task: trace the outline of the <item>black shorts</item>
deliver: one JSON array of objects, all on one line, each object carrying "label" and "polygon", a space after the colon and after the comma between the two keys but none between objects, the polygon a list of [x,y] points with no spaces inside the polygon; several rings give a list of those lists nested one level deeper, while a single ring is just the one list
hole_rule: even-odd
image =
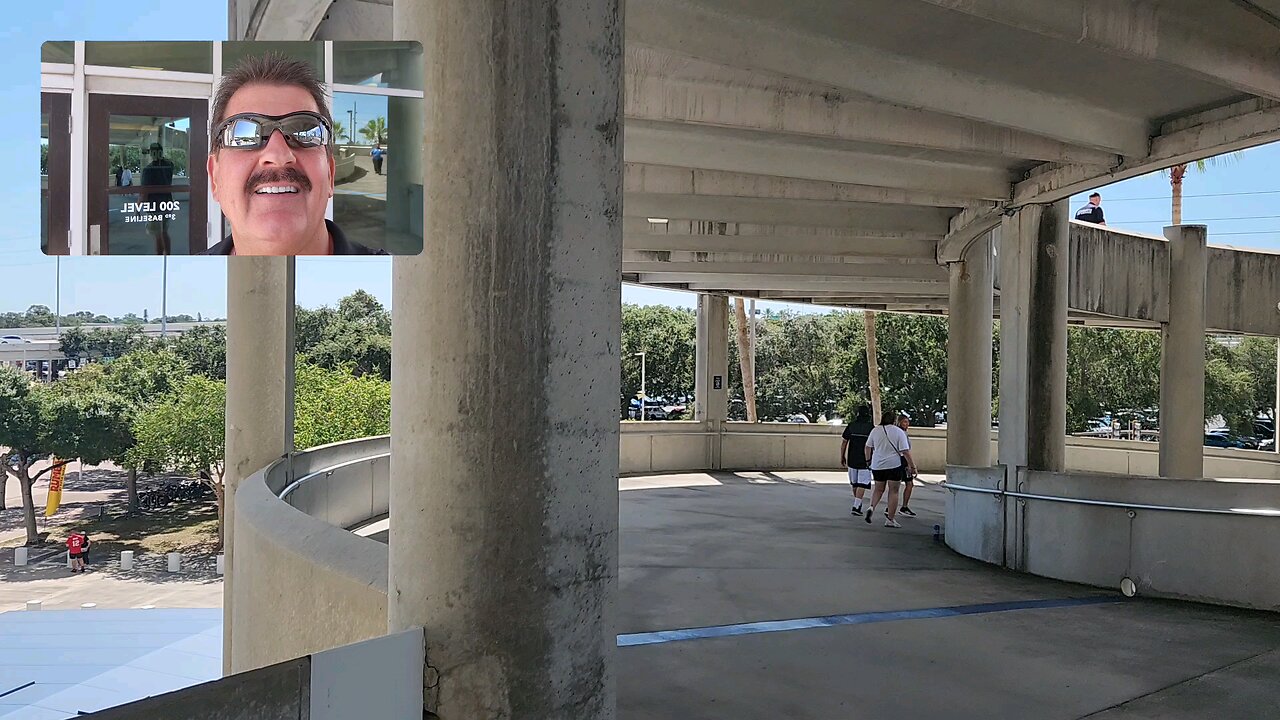
[{"label": "black shorts", "polygon": [[874,481],[879,482],[898,482],[903,480],[903,473],[900,467],[881,469],[873,469],[872,472]]}]

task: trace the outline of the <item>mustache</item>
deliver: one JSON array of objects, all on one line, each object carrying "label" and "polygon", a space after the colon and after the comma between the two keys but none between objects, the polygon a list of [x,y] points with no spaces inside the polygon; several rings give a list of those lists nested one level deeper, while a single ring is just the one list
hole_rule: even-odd
[{"label": "mustache", "polygon": [[312,188],[312,184],[308,177],[299,169],[291,167],[276,169],[264,169],[254,173],[247,179],[245,186],[246,194],[252,194],[263,185],[280,184],[292,184],[298,186],[303,192],[309,192]]}]

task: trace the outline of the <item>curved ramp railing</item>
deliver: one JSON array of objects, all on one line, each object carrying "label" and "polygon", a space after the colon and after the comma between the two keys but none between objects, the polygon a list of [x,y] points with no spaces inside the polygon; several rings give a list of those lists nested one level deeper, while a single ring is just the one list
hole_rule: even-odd
[{"label": "curved ramp railing", "polygon": [[243,481],[236,492],[233,540],[233,576],[230,586],[232,625],[231,663],[233,671],[263,666],[387,633],[388,546],[354,534],[345,529],[388,511],[389,437],[381,436],[321,446],[281,459]]}]

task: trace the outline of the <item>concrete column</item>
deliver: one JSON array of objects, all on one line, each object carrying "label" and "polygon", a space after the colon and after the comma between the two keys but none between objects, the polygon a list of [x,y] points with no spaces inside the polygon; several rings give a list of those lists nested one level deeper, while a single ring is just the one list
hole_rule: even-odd
[{"label": "concrete column", "polygon": [[1065,467],[1067,295],[1069,238],[1069,207],[1065,199],[1051,205],[1032,205],[1021,208],[1004,220],[1001,228],[1000,261],[1001,297],[999,459],[1008,470],[1007,484],[1013,489],[1018,467],[1061,472]]},{"label": "concrete column", "polygon": [[1206,243],[1207,227],[1202,225],[1178,225],[1164,228],[1164,233],[1169,242],[1169,322],[1162,324],[1160,411],[1159,473],[1163,477],[1198,478],[1203,476],[1204,395],[1205,375],[1205,292],[1208,255]]},{"label": "concrete column", "polygon": [[388,629],[426,627],[427,707],[444,720],[571,717],[591,720],[615,717],[618,418],[622,173],[622,18],[619,0],[398,0],[393,9],[397,39],[421,40],[425,56],[425,253],[393,258],[393,378]]},{"label": "concrete column", "polygon": [[[722,467],[722,429],[728,417],[729,299],[725,296],[699,294],[698,299],[695,362],[695,409],[694,420],[706,423],[711,435],[706,448],[707,469],[718,469]],[[715,385],[719,378],[719,390]]]},{"label": "concrete column", "polygon": [[949,264],[950,286],[948,323],[947,446],[947,464],[975,467],[988,467],[991,463],[991,447],[993,290],[992,235],[1000,231],[996,230],[979,239],[968,249],[963,261]]},{"label": "concrete column", "polygon": [[227,259],[227,390],[225,428],[224,531],[225,576],[224,581],[224,642],[223,663],[225,675],[245,669],[235,662],[235,619],[237,612],[252,612],[252,605],[239,606],[235,598],[253,595],[253,588],[236,588],[235,565],[235,492],[241,482],[292,449],[293,429],[293,360],[294,260],[290,258],[236,256]]},{"label": "concrete column", "polygon": [[[696,365],[695,392],[696,405],[694,419],[718,424],[728,420],[728,366],[729,321],[728,298],[724,296],[699,294],[697,313],[695,365]],[[717,389],[717,377],[720,383]]]}]

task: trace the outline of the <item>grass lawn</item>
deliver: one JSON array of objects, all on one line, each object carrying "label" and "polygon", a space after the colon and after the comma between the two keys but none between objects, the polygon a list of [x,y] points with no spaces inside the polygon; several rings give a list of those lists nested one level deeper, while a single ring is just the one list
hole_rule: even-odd
[{"label": "grass lawn", "polygon": [[[122,550],[133,550],[137,555],[182,552],[184,556],[213,555],[218,551],[218,526],[216,506],[213,502],[189,502],[175,503],[163,509],[143,511],[133,516],[113,515],[107,517],[78,520],[51,528],[42,547],[63,547],[69,534],[78,531],[88,532],[92,544],[91,559],[118,556]],[[5,547],[23,545],[22,538],[5,543]]]}]

